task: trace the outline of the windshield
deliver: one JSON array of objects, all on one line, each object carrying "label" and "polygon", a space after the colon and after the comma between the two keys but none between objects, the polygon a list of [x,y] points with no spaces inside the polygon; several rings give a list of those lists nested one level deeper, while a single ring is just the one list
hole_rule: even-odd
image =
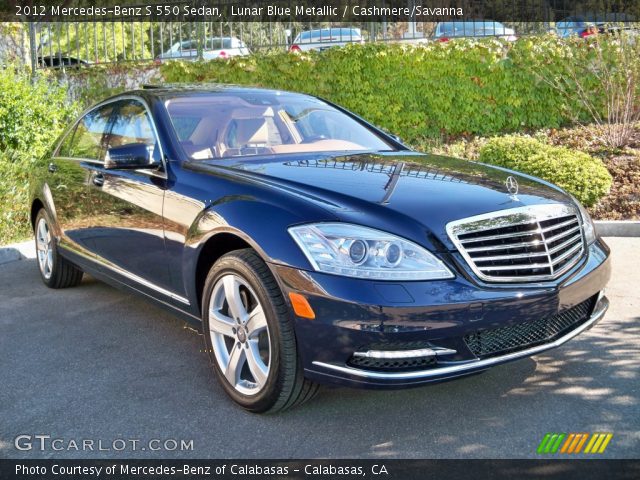
[{"label": "windshield", "polygon": [[165,104],[178,138],[185,152],[190,158],[200,160],[207,159],[310,152],[363,151],[380,151],[393,149],[388,143],[356,120],[318,99],[302,95],[278,92],[223,92],[217,93],[190,94],[167,99]]}]

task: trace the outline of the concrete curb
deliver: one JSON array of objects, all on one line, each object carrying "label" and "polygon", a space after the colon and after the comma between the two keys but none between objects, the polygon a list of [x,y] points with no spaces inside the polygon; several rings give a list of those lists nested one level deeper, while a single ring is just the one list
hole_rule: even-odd
[{"label": "concrete curb", "polygon": [[602,220],[600,221],[595,221],[596,230],[602,237],[640,237],[640,221],[610,221]]},{"label": "concrete curb", "polygon": [[34,241],[32,240],[28,240],[23,242],[8,245],[0,247],[0,265],[25,259],[35,259],[36,255]]}]

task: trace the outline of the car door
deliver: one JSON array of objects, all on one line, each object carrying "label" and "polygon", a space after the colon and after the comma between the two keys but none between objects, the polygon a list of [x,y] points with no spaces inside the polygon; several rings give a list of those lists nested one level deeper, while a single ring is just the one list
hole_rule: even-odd
[{"label": "car door", "polygon": [[[164,228],[162,215],[164,196],[167,184],[165,169],[106,169],[103,162],[92,168],[89,186],[96,213],[90,220],[90,229],[93,235],[94,249],[99,261],[105,270],[127,278],[133,286],[153,294],[159,293],[171,297],[168,265],[165,258]],[[107,154],[109,148],[137,143],[142,143],[153,148],[153,155],[159,164],[163,165],[162,151],[152,119],[148,109],[141,99],[127,98],[117,101],[111,127],[104,141]]]},{"label": "car door", "polygon": [[55,218],[60,231],[60,246],[82,257],[93,257],[95,245],[92,234],[87,228],[92,217],[95,213],[89,189],[90,178],[94,167],[102,162],[104,151],[104,140],[114,109],[113,105],[107,104],[95,108],[85,114],[68,132],[48,163],[46,184],[51,196],[50,212]]}]

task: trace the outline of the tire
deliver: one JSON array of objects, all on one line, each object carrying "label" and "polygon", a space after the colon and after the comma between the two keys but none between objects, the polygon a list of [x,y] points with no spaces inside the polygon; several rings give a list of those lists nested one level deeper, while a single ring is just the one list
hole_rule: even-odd
[{"label": "tire", "polygon": [[304,378],[302,365],[298,356],[293,322],[288,307],[274,277],[262,259],[251,248],[231,252],[221,257],[212,267],[206,280],[203,295],[203,329],[205,342],[215,374],[225,391],[237,404],[254,413],[278,412],[300,404],[312,398],[318,391],[318,385]]},{"label": "tire", "polygon": [[50,227],[52,223],[48,214],[45,209],[40,209],[36,217],[34,228],[34,233],[36,249],[36,257],[40,273],[42,280],[47,287],[55,289],[66,288],[76,286],[81,282],[83,275],[83,271],[59,255],[56,242]]}]

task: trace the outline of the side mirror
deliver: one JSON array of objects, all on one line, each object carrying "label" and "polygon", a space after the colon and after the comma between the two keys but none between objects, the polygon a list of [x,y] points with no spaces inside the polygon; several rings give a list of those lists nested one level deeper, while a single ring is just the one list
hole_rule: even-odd
[{"label": "side mirror", "polygon": [[142,143],[133,143],[114,147],[108,149],[104,165],[106,169],[134,169],[155,168],[159,167],[159,163],[153,159],[153,147]]},{"label": "side mirror", "polygon": [[404,144],[404,143],[401,137],[397,135],[394,134],[390,134],[390,135],[395,141],[399,143]]}]

